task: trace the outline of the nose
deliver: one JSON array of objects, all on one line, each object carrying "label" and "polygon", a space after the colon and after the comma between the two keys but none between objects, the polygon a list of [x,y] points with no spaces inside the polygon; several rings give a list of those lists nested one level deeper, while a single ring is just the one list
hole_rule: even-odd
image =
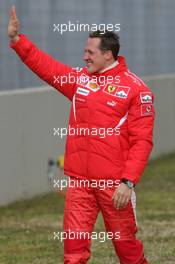
[{"label": "nose", "polygon": [[83,57],[84,61],[88,61],[89,57],[87,52],[84,52],[84,56]]}]

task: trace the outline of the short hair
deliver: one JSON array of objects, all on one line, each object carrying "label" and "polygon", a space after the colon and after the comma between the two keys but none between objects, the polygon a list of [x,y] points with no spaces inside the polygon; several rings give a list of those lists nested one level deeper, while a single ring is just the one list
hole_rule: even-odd
[{"label": "short hair", "polygon": [[116,33],[109,31],[104,31],[96,30],[98,31],[91,32],[89,35],[90,38],[97,38],[101,39],[100,47],[100,50],[104,51],[111,50],[114,59],[117,60],[117,58],[120,48],[120,44],[119,37]]}]

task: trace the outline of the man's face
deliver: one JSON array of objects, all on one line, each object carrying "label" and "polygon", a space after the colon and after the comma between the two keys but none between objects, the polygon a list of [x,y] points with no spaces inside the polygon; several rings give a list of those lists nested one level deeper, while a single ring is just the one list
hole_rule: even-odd
[{"label": "man's face", "polygon": [[99,47],[100,47],[101,39],[97,38],[88,38],[85,48],[84,53],[84,60],[86,64],[88,72],[91,73],[99,72],[107,67],[107,64],[109,60],[109,56],[108,51],[101,51]]}]

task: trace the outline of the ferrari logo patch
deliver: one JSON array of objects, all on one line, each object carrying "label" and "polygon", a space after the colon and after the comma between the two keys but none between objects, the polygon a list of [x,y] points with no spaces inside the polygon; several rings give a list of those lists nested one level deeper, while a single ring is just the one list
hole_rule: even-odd
[{"label": "ferrari logo patch", "polygon": [[116,92],[117,86],[110,84],[108,84],[108,86],[107,84],[103,90],[105,92],[111,95],[116,96]]},{"label": "ferrari logo patch", "polygon": [[148,105],[144,104],[146,105],[141,105],[141,116],[148,116],[153,115],[153,105],[151,104],[146,104]]},{"label": "ferrari logo patch", "polygon": [[116,87],[112,85],[108,85],[108,87],[107,88],[109,93],[113,93],[115,91]]}]

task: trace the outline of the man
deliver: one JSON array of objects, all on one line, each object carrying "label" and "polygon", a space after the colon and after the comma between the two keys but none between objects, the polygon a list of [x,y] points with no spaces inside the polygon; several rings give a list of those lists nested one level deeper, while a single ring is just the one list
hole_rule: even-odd
[{"label": "man", "polygon": [[[137,230],[134,208],[134,194],[133,187],[137,184],[146,165],[152,148],[152,136],[154,117],[153,96],[148,87],[135,75],[128,70],[124,57],[118,56],[120,45],[118,36],[112,32],[94,32],[89,35],[84,52],[84,59],[86,67],[76,70],[55,60],[36,47],[26,36],[19,34],[19,22],[14,7],[12,7],[9,20],[8,33],[11,42],[10,44],[26,65],[42,79],[58,90],[72,101],[70,113],[69,126],[74,129],[81,128],[84,133],[69,134],[67,138],[64,169],[66,175],[70,176],[74,183],[74,187],[68,187],[66,197],[64,217],[64,231],[68,234],[84,232],[91,234],[99,211],[101,211],[105,222],[106,231],[110,233],[115,250],[121,264],[144,264],[148,263],[144,256],[142,243],[136,239],[135,234]],[[90,257],[90,251],[91,237],[67,236],[64,242],[64,263],[74,264],[87,262]],[[101,189],[98,185],[102,179],[105,183],[105,188]],[[87,181],[85,185],[80,185],[81,180]],[[62,83],[62,77],[68,81]],[[102,127],[105,134],[101,135]],[[115,233],[121,234],[116,238]],[[96,187],[92,185],[96,182]]]}]

